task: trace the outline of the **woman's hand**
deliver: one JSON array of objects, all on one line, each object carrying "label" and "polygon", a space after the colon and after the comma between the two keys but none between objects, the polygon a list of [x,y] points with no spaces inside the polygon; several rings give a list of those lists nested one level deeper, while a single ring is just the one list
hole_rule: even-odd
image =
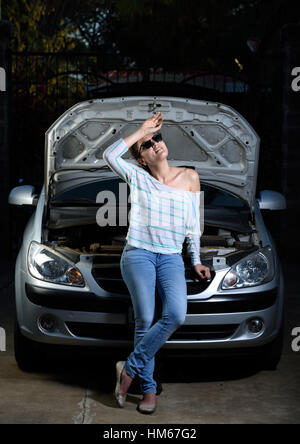
[{"label": "woman's hand", "polygon": [[144,122],[141,126],[141,129],[144,135],[153,134],[160,129],[161,129],[163,122],[162,112],[156,112],[156,113],[146,120]]},{"label": "woman's hand", "polygon": [[211,277],[210,271],[209,267],[207,267],[201,264],[197,264],[193,266],[195,271],[201,278],[202,279],[208,278],[209,280]]},{"label": "woman's hand", "polygon": [[163,119],[162,114],[161,112],[157,112],[149,118],[143,122],[143,123],[136,131],[125,138],[124,139],[125,143],[127,144],[128,148],[148,134],[153,134],[157,131],[162,127]]}]

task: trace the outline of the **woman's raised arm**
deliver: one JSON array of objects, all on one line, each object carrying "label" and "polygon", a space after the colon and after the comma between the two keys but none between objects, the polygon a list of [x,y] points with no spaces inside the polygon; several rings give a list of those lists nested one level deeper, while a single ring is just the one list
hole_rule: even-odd
[{"label": "woman's raised arm", "polygon": [[103,159],[112,170],[124,180],[129,184],[131,183],[131,178],[135,168],[131,163],[126,161],[127,160],[122,159],[122,155],[135,143],[146,135],[154,133],[161,128],[163,119],[162,114],[158,112],[145,121],[137,130],[125,138],[123,139],[121,138],[105,149],[103,153]]}]

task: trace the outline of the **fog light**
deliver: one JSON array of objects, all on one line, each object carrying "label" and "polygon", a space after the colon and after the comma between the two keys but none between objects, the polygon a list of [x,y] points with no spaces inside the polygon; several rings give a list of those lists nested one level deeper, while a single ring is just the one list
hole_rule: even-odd
[{"label": "fog light", "polygon": [[249,332],[253,333],[257,333],[261,332],[264,326],[264,323],[262,319],[258,318],[253,318],[248,321],[248,328]]},{"label": "fog light", "polygon": [[41,328],[48,332],[52,332],[56,329],[57,325],[56,319],[51,315],[42,315],[39,321]]}]

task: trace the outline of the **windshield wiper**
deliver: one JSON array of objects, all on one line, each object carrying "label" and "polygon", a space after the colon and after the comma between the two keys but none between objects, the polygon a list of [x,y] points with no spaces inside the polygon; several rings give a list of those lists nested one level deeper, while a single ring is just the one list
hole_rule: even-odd
[{"label": "windshield wiper", "polygon": [[50,201],[50,205],[53,206],[62,206],[71,205],[78,206],[76,205],[92,206],[96,206],[98,207],[104,204],[98,203],[95,201],[90,201],[82,199],[76,199],[72,200],[66,200]]},{"label": "windshield wiper", "polygon": [[49,181],[50,185],[51,183],[54,175],[64,171],[76,171],[87,172],[85,171],[91,172],[95,172],[99,170],[105,169],[109,169],[111,172],[111,170],[108,165],[101,165],[103,166],[89,168],[85,169],[81,168],[63,168],[53,172],[50,176]]},{"label": "windshield wiper", "polygon": [[110,169],[108,165],[103,165],[98,167],[84,168],[62,168],[57,170],[53,173],[51,174],[55,174],[58,173],[62,171],[96,171],[100,169]]}]

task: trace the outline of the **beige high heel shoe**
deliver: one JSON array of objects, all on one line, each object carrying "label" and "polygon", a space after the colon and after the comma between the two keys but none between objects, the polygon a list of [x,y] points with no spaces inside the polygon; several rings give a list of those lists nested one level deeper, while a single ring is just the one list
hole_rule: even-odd
[{"label": "beige high heel shoe", "polygon": [[143,405],[141,400],[138,405],[137,410],[142,413],[153,413],[156,409],[157,405],[156,400],[154,404]]}]

